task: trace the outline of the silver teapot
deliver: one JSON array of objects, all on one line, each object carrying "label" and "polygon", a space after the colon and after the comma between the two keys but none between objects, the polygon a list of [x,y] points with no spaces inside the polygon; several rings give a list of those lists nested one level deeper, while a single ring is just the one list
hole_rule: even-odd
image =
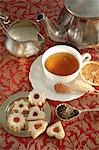
[{"label": "silver teapot", "polygon": [[59,25],[56,25],[52,24],[50,20],[42,13],[37,16],[37,22],[42,21],[45,23],[49,37],[54,41],[59,42],[63,42],[63,43],[67,42],[72,44],[78,47],[79,48],[90,47],[94,45],[98,45],[99,43],[99,0],[64,0],[65,6],[61,12],[59,16]]},{"label": "silver teapot", "polygon": [[17,57],[28,57],[33,55],[37,53],[41,48],[41,44],[44,43],[45,39],[44,38],[39,32],[38,28],[36,24],[29,20],[20,20],[15,22],[11,24],[10,25],[10,21],[8,17],[6,16],[4,16],[0,15],[0,22],[1,28],[3,31],[7,36],[7,38],[5,42],[5,46],[8,51],[13,55]]}]

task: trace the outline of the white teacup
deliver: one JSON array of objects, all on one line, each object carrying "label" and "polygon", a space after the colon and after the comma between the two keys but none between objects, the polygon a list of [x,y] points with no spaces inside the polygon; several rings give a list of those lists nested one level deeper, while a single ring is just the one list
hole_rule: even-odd
[{"label": "white teacup", "polygon": [[[53,83],[53,85],[57,83],[68,83],[74,80],[78,75],[83,64],[84,63],[90,61],[91,57],[92,56],[88,53],[85,53],[81,55],[76,49],[70,46],[64,45],[58,45],[54,46],[50,48],[45,51],[42,57],[42,63],[43,69],[47,82],[52,85]],[[63,76],[56,74],[55,74],[51,72],[45,67],[45,63],[48,58],[52,55],[56,54],[57,53],[67,53],[75,57],[78,62],[79,66],[77,70],[73,73],[69,75],[61,75]],[[52,63],[51,65],[53,65]]]}]

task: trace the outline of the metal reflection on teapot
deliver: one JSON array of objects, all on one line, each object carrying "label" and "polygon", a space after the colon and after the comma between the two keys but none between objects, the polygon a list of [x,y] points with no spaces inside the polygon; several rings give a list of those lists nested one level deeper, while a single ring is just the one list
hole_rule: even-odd
[{"label": "metal reflection on teapot", "polygon": [[[42,13],[37,16],[37,20],[38,22],[41,21],[45,23],[49,36],[53,41],[66,43],[67,42],[68,42],[80,48],[87,47],[99,44],[99,1],[97,0],[90,0],[90,3],[89,0],[85,0],[81,1],[77,0],[74,1],[70,0],[64,0],[65,6],[61,12],[59,16],[59,25],[56,25],[52,24],[50,20],[43,14]],[[83,11],[84,10],[86,11]]]}]

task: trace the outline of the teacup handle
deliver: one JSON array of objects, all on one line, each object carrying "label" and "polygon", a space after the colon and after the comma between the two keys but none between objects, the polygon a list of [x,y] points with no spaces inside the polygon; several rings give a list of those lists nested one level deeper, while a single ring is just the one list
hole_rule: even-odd
[{"label": "teacup handle", "polygon": [[85,63],[90,61],[91,59],[91,55],[89,53],[86,53],[82,54],[82,62]]}]

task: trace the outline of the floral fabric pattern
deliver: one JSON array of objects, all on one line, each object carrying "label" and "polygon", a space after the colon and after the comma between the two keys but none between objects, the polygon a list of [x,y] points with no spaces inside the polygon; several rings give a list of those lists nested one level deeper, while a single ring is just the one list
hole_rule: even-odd
[{"label": "floral fabric pattern", "polygon": [[[46,132],[45,132],[35,140],[31,138],[26,138],[16,137],[8,133],[2,128],[2,124],[0,124],[0,150],[99,150],[99,112],[85,112],[87,113],[82,113],[79,117],[71,121],[63,122],[63,126],[66,134],[64,140],[59,140],[47,136]],[[55,42],[51,41],[47,35],[43,24],[38,22],[39,31],[45,37],[45,42],[42,47],[40,52],[36,55],[28,58],[18,58],[12,55],[6,50],[5,45],[5,41],[7,37],[0,29],[0,105],[12,94],[16,93],[20,91],[30,91],[32,88],[31,84],[29,80],[29,75],[30,67],[34,60],[40,55],[47,49],[52,46],[56,44]],[[37,23],[36,20],[37,15],[42,12],[46,14],[49,19],[54,23],[58,23],[58,17],[60,12],[64,6],[63,0],[2,0],[0,3],[0,12],[5,15],[9,16],[11,23],[15,22],[16,20],[27,19],[31,20]],[[94,108],[99,107],[99,95],[91,94],[85,94],[85,95],[77,99],[71,101],[66,103],[72,104],[71,105],[80,109],[90,108]],[[80,50],[81,53],[85,52],[89,52],[92,56],[92,60],[99,60],[99,47],[89,48]],[[52,115],[50,124],[55,123],[58,119],[55,114],[55,108],[59,102],[55,101],[48,100],[52,111]]]}]

